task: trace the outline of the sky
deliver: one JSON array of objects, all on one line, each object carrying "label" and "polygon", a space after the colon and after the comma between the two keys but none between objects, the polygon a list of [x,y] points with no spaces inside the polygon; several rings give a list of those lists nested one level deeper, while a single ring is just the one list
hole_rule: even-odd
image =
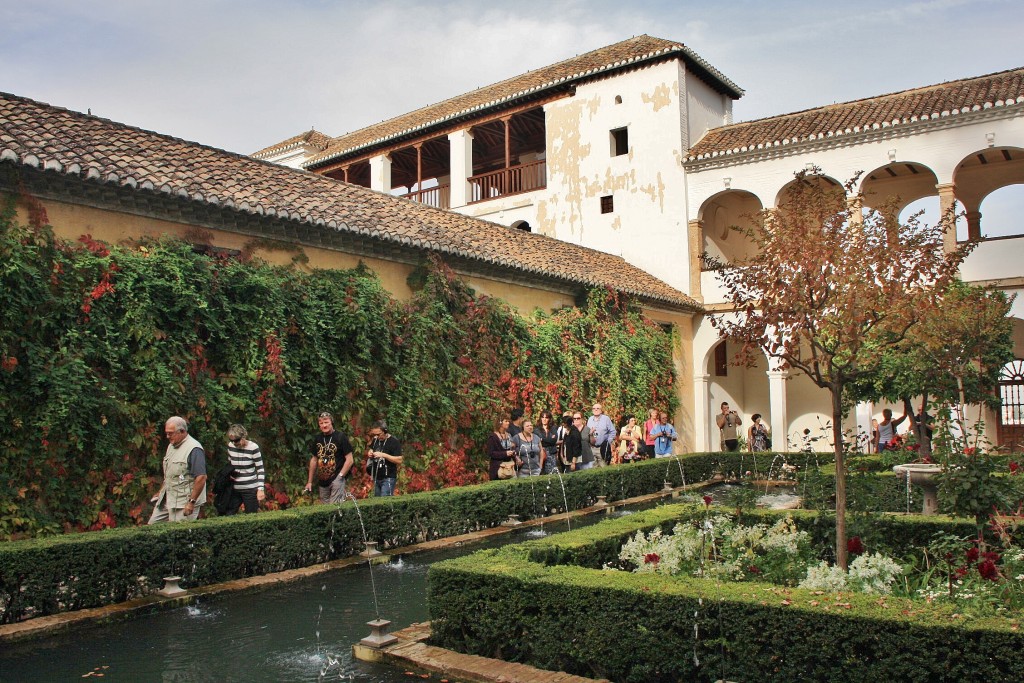
[{"label": "sky", "polygon": [[574,55],[644,33],[686,44],[747,92],[733,107],[737,122],[1024,66],[1024,8],[1019,0],[861,0],[857,3],[795,0],[542,1],[526,0],[499,4],[459,0],[351,2],[347,0],[180,0],[157,2],[147,0],[0,0],[0,90],[235,152],[250,153],[314,127],[329,135],[339,135]]}]

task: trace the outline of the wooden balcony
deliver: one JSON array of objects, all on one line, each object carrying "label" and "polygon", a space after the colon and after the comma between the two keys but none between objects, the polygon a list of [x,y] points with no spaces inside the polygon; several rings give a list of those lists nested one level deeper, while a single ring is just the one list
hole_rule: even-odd
[{"label": "wooden balcony", "polygon": [[450,184],[444,184],[433,187],[411,192],[399,196],[437,208],[446,210],[450,208]]},{"label": "wooden balcony", "polygon": [[469,203],[485,201],[499,197],[538,190],[546,187],[546,160],[541,160],[474,176],[468,179],[470,186]]}]

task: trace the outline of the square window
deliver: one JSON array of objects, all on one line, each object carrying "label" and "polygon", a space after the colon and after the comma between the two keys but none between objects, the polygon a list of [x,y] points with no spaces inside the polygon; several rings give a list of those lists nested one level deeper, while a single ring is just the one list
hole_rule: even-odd
[{"label": "square window", "polygon": [[624,127],[610,131],[611,143],[611,156],[620,156],[628,154],[628,129]]},{"label": "square window", "polygon": [[603,214],[612,213],[614,210],[613,199],[613,195],[607,195],[600,198],[601,213]]}]

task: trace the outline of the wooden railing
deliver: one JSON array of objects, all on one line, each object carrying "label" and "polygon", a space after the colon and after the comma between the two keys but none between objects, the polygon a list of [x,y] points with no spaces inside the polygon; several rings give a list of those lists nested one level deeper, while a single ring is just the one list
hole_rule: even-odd
[{"label": "wooden railing", "polygon": [[411,192],[400,196],[437,208],[446,209],[450,209],[450,185],[444,184],[433,187]]},{"label": "wooden railing", "polygon": [[488,173],[473,176],[468,179],[470,184],[470,203],[484,201],[498,197],[542,189],[546,187],[546,164],[545,159]]}]

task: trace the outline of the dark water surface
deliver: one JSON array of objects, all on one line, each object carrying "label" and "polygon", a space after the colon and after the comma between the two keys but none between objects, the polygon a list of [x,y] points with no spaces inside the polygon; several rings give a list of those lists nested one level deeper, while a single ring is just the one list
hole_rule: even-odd
[{"label": "dark water surface", "polygon": [[[371,632],[366,623],[376,617],[371,586],[371,569],[364,563],[265,591],[224,597],[109,625],[83,627],[50,637],[5,645],[0,653],[0,682],[93,680],[110,681],[360,681],[382,683],[417,680],[394,668],[352,660],[351,646]],[[427,620],[426,575],[431,563],[472,552],[567,529],[565,520],[440,550],[393,557],[390,563],[373,565],[372,572],[381,617],[392,621],[391,631]],[[572,519],[572,529],[605,520],[603,513]]]}]

